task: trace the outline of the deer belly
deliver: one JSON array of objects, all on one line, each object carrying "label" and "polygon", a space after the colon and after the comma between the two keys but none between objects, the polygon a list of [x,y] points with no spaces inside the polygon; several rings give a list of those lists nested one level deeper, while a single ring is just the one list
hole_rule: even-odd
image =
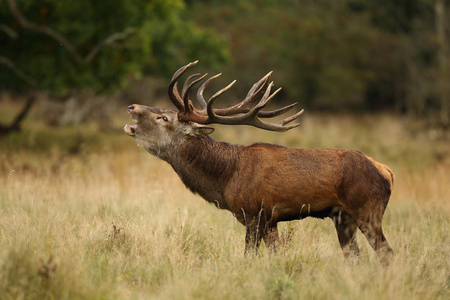
[{"label": "deer belly", "polygon": [[294,204],[287,206],[274,204],[272,211],[272,220],[277,222],[294,220],[309,217],[322,218],[328,217],[333,207],[338,206],[338,204],[331,201],[319,201],[321,202],[303,203]]},{"label": "deer belly", "polygon": [[328,185],[327,187],[323,186],[319,188],[307,188],[300,183],[297,189],[285,189],[283,193],[272,193],[272,219],[274,220],[285,221],[304,218],[310,216],[312,217],[323,218],[328,216],[332,208],[341,205],[337,195],[336,190]]}]

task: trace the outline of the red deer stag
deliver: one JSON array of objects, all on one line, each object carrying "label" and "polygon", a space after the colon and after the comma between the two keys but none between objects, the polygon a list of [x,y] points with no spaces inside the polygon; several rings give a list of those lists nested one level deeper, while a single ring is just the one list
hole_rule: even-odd
[{"label": "red deer stag", "polygon": [[169,163],[188,188],[219,208],[228,210],[246,227],[245,250],[257,249],[262,238],[268,247],[274,249],[279,240],[277,228],[278,222],[311,217],[322,218],[329,217],[334,221],[339,241],[345,257],[359,255],[359,249],[355,239],[357,228],[362,231],[382,262],[389,262],[393,252],[382,231],[382,219],[393,187],[394,175],[388,167],[357,151],[330,149],[291,149],[276,145],[259,143],[249,146],[233,145],[216,141],[208,136],[215,129],[204,125],[213,123],[235,125],[251,125],[265,130],[285,131],[296,127],[300,124],[286,125],[301,115],[303,110],[277,123],[269,123],[261,119],[280,115],[292,108],[296,103],[271,111],[262,110],[278,91],[271,93],[273,82],[269,82],[271,72],[254,84],[243,101],[233,106],[221,109],[213,108],[213,102],[233,85],[235,81],[212,96],[206,101],[203,95],[204,88],[220,74],[207,79],[197,92],[197,99],[202,109],[196,109],[189,97],[190,89],[205,77],[195,73],[186,79],[180,95],[177,86],[177,80],[198,61],[185,66],[176,71],[168,86],[169,97],[179,111],[133,104],[127,108],[134,125],[125,125],[124,131],[135,139],[138,146]]}]

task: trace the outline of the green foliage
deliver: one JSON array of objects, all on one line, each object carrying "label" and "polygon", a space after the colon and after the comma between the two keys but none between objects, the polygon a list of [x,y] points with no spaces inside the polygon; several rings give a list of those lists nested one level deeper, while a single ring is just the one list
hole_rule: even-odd
[{"label": "green foliage", "polygon": [[[105,1],[80,1],[22,0],[17,2],[17,7],[28,21],[37,26],[45,26],[61,34],[75,49],[82,61],[73,56],[63,45],[44,33],[24,28],[12,15],[7,1],[0,1],[0,18],[5,26],[15,33],[14,38],[0,31],[0,56],[5,57],[14,63],[16,68],[37,82],[37,89],[63,94],[75,90],[89,88],[99,91],[123,86],[129,78],[140,78],[144,73],[157,74],[167,74],[166,68],[172,69],[188,60],[196,59],[200,53],[208,55],[205,64],[222,64],[227,56],[222,40],[182,19],[181,15],[184,9],[183,0],[173,0],[127,1],[123,0]],[[2,89],[29,89],[28,83],[1,64],[0,80]],[[115,34],[127,32],[124,37],[102,46],[92,60],[85,58],[98,45]]]},{"label": "green foliage", "polygon": [[370,12],[372,23],[379,27],[391,32],[410,32],[414,30],[415,20],[432,15],[432,5],[435,0],[399,0],[395,1],[385,0],[352,0],[347,2],[350,10],[357,12],[365,11],[366,12]]}]

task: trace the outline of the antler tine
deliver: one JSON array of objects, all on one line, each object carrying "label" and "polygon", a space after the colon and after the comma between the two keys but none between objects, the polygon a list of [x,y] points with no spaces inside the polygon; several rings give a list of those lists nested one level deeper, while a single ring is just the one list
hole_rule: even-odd
[{"label": "antler tine", "polygon": [[206,110],[207,106],[207,103],[204,98],[203,93],[204,90],[209,83],[213,80],[217,78],[223,74],[221,73],[218,74],[211,77],[202,84],[199,89],[197,93],[197,99],[202,109]]},{"label": "antler tine", "polygon": [[213,76],[203,83],[202,85],[199,89],[197,93],[197,97],[198,101],[204,110],[207,110],[208,105],[211,105],[215,100],[217,98],[231,88],[236,82],[236,80],[233,80],[229,85],[224,88],[223,88],[217,92],[206,102],[203,95],[203,92],[207,85],[213,80],[217,78],[223,74],[220,73],[214,76]]},{"label": "antler tine", "polygon": [[233,80],[229,85],[224,88],[223,88],[217,92],[212,96],[211,97],[209,101],[208,102],[208,103],[213,101],[228,90],[236,83],[236,80]]},{"label": "antler tine", "polygon": [[266,83],[270,77],[273,72],[274,71],[270,71],[269,73],[262,77],[259,81],[255,83],[249,91],[246,97],[246,99],[250,97],[261,84],[264,80],[264,83],[258,91],[258,92],[262,90],[262,88]]},{"label": "antler tine", "polygon": [[[249,110],[244,113],[244,114],[236,116],[230,116],[227,114],[222,115],[218,115],[212,108],[213,103],[222,92],[223,89],[215,94],[211,97],[207,104],[207,112],[210,119],[214,122],[222,123],[223,122],[227,122],[224,124],[232,124],[238,122],[244,122],[250,118],[251,118],[258,114],[259,110],[263,108],[267,104],[271,97],[269,97],[271,88],[274,85],[272,81],[268,86],[264,93],[264,95],[260,101],[256,106]],[[230,87],[226,87],[226,89]]]},{"label": "antler tine", "polygon": [[[304,110],[303,108],[301,111],[300,111],[294,115],[287,118],[280,122],[280,123],[282,126],[291,122],[296,119],[302,114],[303,114]],[[289,125],[291,126],[295,125],[295,127],[300,125],[299,123],[297,124]]]},{"label": "antler tine", "polygon": [[[249,111],[254,103],[261,95],[267,88],[268,84],[268,80],[273,72],[271,71],[260,79],[257,83],[255,83],[249,91],[246,97],[243,101],[228,108],[218,109],[214,109],[214,112],[216,115],[225,116],[231,115],[239,113],[245,113]],[[206,110],[207,108],[207,104],[203,97],[203,90],[211,80],[215,79],[222,74],[218,74],[210,79],[202,85],[199,91],[198,95],[198,99],[201,104],[203,109]],[[231,85],[237,81],[235,79]],[[232,86],[228,86],[225,90],[226,90]],[[219,90],[216,94],[220,92]]]},{"label": "antler tine", "polygon": [[[191,104],[189,104],[189,97],[188,99],[190,89],[196,84],[207,76],[207,73],[200,77],[200,74],[196,73],[198,74],[194,74],[188,77],[185,82],[182,91],[182,97],[184,105],[185,110],[189,112],[190,110],[191,112]],[[196,79],[191,82],[190,81],[195,77],[199,77],[199,78]]]},{"label": "antler tine", "polygon": [[300,123],[297,123],[295,124],[290,125],[286,126],[282,126],[284,125],[279,126],[277,130],[274,131],[279,131],[284,132],[291,129],[295,128],[301,125]]},{"label": "antler tine", "polygon": [[184,98],[186,93],[186,89],[187,89],[190,83],[190,82],[192,79],[193,78],[200,76],[200,73],[195,73],[197,74],[193,74],[186,78],[186,79],[183,86],[181,94],[181,97]]},{"label": "antler tine", "polygon": [[[236,82],[236,80],[233,80],[229,85],[224,88],[223,88],[217,92],[212,96],[210,98],[207,103],[207,108],[206,108],[208,116],[210,117],[210,119],[214,120],[214,116],[216,115],[212,107],[213,102],[221,95],[232,87]],[[223,109],[220,111],[224,111],[231,112],[231,108],[232,110],[234,106],[232,107],[227,109]],[[235,111],[232,113],[236,113]]]},{"label": "antler tine", "polygon": [[[245,99],[241,102],[230,108],[230,113],[235,113],[235,109],[236,110],[240,112],[245,112],[249,110],[254,103],[267,89],[268,85],[268,81],[272,73],[272,71],[269,72],[269,73],[264,76],[256,83],[255,83],[249,91]],[[228,115],[227,111],[222,115]]]},{"label": "antler tine", "polygon": [[260,101],[253,109],[256,113],[259,113],[260,110],[266,106],[269,102],[281,89],[282,88],[278,88],[273,94],[269,94],[271,93],[271,89],[274,84],[273,81],[268,85],[268,86],[263,96]]},{"label": "antler tine", "polygon": [[172,78],[168,86],[168,91],[169,97],[174,105],[176,106],[179,111],[183,111],[185,107],[182,99],[179,94],[177,87],[177,81],[185,72],[185,71],[198,63],[198,60],[197,60],[186,65],[177,70],[172,77]]},{"label": "antler tine", "polygon": [[193,66],[195,66],[198,62],[198,60],[195,61],[190,63],[180,68],[176,71],[172,77],[171,82],[174,81],[176,82],[185,72],[185,71]]},{"label": "antler tine", "polygon": [[281,90],[281,88],[277,89],[273,94],[269,95],[271,86],[274,84],[271,82],[267,90],[259,104],[253,109],[258,112],[253,120],[251,120],[251,125],[268,130],[277,131],[286,131],[299,126],[301,124],[298,123],[286,126],[285,125],[293,121],[299,117],[304,111],[304,109],[293,115],[279,122],[274,124],[261,121],[258,117],[273,117],[281,114],[289,110],[298,103],[292,104],[276,110],[268,112],[259,112],[259,110],[266,106],[271,99]]},{"label": "antler tine", "polygon": [[269,118],[273,117],[278,116],[288,111],[296,105],[299,103],[297,102],[275,110],[269,111],[261,111],[258,113],[258,117],[265,118]]},{"label": "antler tine", "polygon": [[287,124],[298,118],[304,111],[304,109],[303,109],[297,113],[296,114],[285,119],[279,122],[274,124],[272,123],[262,122],[261,120],[257,119],[258,123],[256,124],[252,124],[250,125],[256,126],[263,129],[275,131],[286,131],[292,129],[301,125],[300,123],[293,124],[285,126]]},{"label": "antler tine", "polygon": [[252,123],[246,124],[249,125],[254,126],[262,129],[271,131],[284,132],[288,130],[292,129],[299,126],[301,124],[300,123],[284,126],[280,124],[282,123],[272,123],[264,122],[259,119],[255,119],[256,121]]},{"label": "antler tine", "polygon": [[[285,126],[287,124],[298,118],[304,111],[304,109],[303,109],[297,113],[296,114],[285,119],[277,123],[270,123],[264,122],[257,118],[253,119],[255,121],[247,125],[250,125],[267,130],[283,132],[297,127],[301,125],[300,123],[293,124]],[[293,106],[289,105],[291,106],[289,109]]]}]

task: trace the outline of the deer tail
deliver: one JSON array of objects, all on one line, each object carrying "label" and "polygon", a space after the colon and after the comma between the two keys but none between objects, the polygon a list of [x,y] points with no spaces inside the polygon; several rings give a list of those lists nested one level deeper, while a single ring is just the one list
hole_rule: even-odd
[{"label": "deer tail", "polygon": [[391,191],[393,190],[394,186],[395,176],[391,169],[387,166],[381,163],[380,163],[369,157],[368,157],[374,165],[378,170],[382,176],[384,178],[389,182]]}]

